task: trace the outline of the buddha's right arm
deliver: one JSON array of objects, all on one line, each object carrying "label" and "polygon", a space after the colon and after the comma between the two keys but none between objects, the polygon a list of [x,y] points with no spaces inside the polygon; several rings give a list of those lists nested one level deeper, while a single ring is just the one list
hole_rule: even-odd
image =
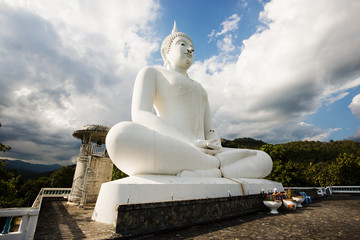
[{"label": "buddha's right arm", "polygon": [[153,106],[156,90],[156,86],[157,70],[151,67],[146,67],[140,70],[136,78],[133,95],[131,113],[132,117],[132,121],[139,124],[154,130],[164,135],[179,139],[186,142],[191,142],[191,140],[184,134],[180,131],[174,127],[168,122],[154,114],[153,111]]}]

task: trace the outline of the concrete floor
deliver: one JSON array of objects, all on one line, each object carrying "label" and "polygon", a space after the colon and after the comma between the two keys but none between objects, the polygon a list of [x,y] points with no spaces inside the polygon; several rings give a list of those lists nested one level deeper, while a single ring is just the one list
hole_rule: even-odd
[{"label": "concrete floor", "polygon": [[[304,204],[304,208],[300,208],[293,212],[282,211],[277,215],[272,215],[267,212],[261,212],[237,217],[219,222],[194,226],[189,228],[164,233],[138,237],[138,239],[195,239],[199,240],[216,239],[360,239],[360,196],[352,195],[340,195],[338,196],[326,197],[319,199],[308,205]],[[91,216],[94,206],[93,204],[82,208],[67,205],[65,201],[53,201],[45,200],[42,206],[38,223],[35,235],[35,239],[114,239],[113,225],[99,223],[92,221]]]}]

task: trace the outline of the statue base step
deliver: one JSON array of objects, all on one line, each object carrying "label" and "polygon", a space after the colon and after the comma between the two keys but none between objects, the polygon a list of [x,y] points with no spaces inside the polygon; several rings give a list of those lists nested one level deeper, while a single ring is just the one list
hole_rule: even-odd
[{"label": "statue base step", "polygon": [[118,205],[175,201],[201,199],[217,198],[233,196],[243,196],[245,195],[260,194],[263,190],[265,193],[270,192],[275,188],[279,191],[285,191],[281,183],[263,179],[257,179],[239,178],[235,179],[223,178],[185,178],[167,175],[137,175],[102,184],[92,217],[93,220],[104,223],[115,224],[116,215],[115,211]]}]

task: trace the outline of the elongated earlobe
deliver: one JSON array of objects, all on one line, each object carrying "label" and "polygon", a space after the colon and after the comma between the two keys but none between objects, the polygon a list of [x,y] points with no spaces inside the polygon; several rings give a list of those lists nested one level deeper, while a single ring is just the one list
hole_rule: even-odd
[{"label": "elongated earlobe", "polygon": [[167,50],[166,49],[162,49],[161,52],[162,57],[164,62],[164,66],[167,66],[169,63],[167,57]]}]

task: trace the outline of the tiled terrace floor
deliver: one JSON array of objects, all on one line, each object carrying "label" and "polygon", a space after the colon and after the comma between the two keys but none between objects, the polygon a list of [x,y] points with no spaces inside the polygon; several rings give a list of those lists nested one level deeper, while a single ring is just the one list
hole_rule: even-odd
[{"label": "tiled terrace floor", "polygon": [[[290,213],[282,212],[278,215],[271,215],[266,212],[261,212],[238,217],[214,223],[194,226],[190,228],[159,234],[140,237],[137,239],[195,239],[199,240],[216,239],[360,239],[360,196],[341,195],[341,196],[326,197],[316,200],[311,204],[298,209],[294,212]],[[105,224],[98,223],[91,220],[92,211],[94,206],[88,206],[81,208],[66,205],[66,202],[56,201],[44,201],[41,211],[37,229],[34,239],[112,239],[114,226]]]}]

